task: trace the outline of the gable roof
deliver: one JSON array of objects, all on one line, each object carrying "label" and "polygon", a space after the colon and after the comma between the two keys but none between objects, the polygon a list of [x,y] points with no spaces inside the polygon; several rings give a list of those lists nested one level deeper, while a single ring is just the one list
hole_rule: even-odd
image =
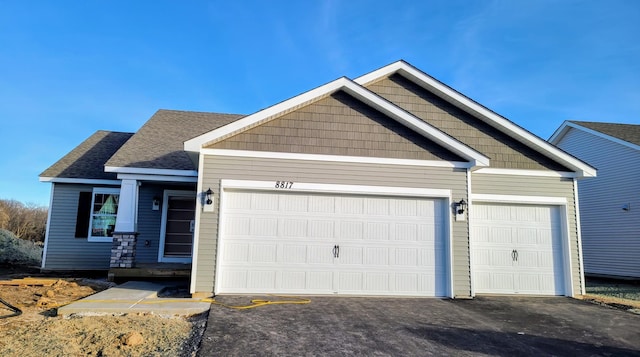
[{"label": "gable roof", "polygon": [[342,91],[372,107],[425,137],[446,148],[469,161],[471,166],[489,166],[489,160],[486,156],[411,114],[346,77],[342,77],[331,82],[262,110],[185,142],[184,149],[188,151],[198,152],[204,146],[211,144],[259,125],[297,108],[307,105],[337,92]]},{"label": "gable roof", "polygon": [[99,130],[93,134],[70,152],[40,174],[40,181],[63,181],[66,179],[116,180],[116,174],[110,173],[104,171],[104,165],[111,156],[126,142],[135,134],[131,133],[116,132]]},{"label": "gable roof", "polygon": [[559,143],[567,132],[572,128],[588,132],[592,134],[621,144],[640,151],[640,125],[636,124],[607,123],[599,122],[572,121],[565,121],[548,140],[555,145]]},{"label": "gable roof", "polygon": [[535,150],[539,151],[574,171],[580,176],[592,177],[596,175],[596,169],[552,145],[548,142],[487,108],[402,60],[391,64],[357,78],[354,81],[361,85],[366,85],[394,74],[398,74],[460,109],[483,121],[498,130],[512,137]]},{"label": "gable roof", "polygon": [[107,172],[128,173],[141,173],[141,169],[146,173],[159,172],[156,170],[172,170],[174,174],[196,175],[196,166],[187,153],[183,149],[184,141],[218,128],[243,117],[243,115],[169,110],[158,110],[106,163]]}]

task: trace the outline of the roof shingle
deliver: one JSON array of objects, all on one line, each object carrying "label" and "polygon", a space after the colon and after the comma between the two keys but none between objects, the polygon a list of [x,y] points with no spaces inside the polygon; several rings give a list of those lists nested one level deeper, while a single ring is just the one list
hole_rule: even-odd
[{"label": "roof shingle", "polygon": [[40,177],[71,178],[94,179],[116,179],[116,173],[108,173],[104,171],[104,164],[124,143],[134,135],[133,133],[115,132],[100,130],[93,134],[70,152],[40,174]]},{"label": "roof shingle", "polygon": [[159,110],[107,161],[106,166],[117,167],[126,167],[179,170],[196,170],[196,167],[183,147],[184,141],[208,132],[243,117],[244,115],[167,110]]}]

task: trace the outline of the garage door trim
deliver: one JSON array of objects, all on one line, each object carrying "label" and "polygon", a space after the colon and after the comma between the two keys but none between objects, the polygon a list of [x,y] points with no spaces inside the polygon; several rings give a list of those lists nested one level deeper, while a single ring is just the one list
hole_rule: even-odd
[{"label": "garage door trim", "polygon": [[[218,231],[218,239],[216,253],[216,268],[214,290],[214,295],[219,292],[221,254],[220,245],[223,236],[225,220],[225,195],[228,190],[248,190],[278,193],[294,192],[301,193],[342,194],[350,194],[376,196],[389,196],[443,199],[446,207],[451,207],[451,190],[444,189],[415,188],[383,186],[369,186],[334,184],[325,184],[285,181],[262,181],[221,179],[220,184],[220,204]],[[451,210],[444,209],[444,230],[446,255],[447,293],[447,297],[453,297],[453,260],[452,223]],[[281,188],[283,183],[286,188]]]},{"label": "garage door trim", "polygon": [[[472,210],[474,202],[493,204],[509,204],[532,205],[539,205],[556,206],[560,209],[561,225],[562,255],[564,272],[563,276],[564,280],[564,296],[574,296],[573,277],[570,243],[570,236],[568,221],[568,211],[567,207],[568,203],[566,197],[539,196],[498,195],[490,194],[470,194],[469,210]],[[471,294],[475,298],[475,286],[473,254],[470,254],[471,286]],[[473,228],[469,230],[470,236],[469,243],[470,251],[474,252],[474,245]],[[470,228],[474,223],[470,217]]]}]

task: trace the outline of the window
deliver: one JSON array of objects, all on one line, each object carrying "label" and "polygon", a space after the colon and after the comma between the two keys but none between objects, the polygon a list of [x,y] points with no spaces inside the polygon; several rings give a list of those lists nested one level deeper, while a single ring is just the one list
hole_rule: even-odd
[{"label": "window", "polygon": [[120,189],[102,188],[94,188],[91,206],[91,211],[89,229],[89,241],[96,242],[111,242],[113,233],[115,228]]}]

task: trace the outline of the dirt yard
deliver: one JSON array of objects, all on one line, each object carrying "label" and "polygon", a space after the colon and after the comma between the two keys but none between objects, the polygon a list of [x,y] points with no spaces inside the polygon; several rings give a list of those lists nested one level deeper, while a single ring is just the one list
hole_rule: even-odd
[{"label": "dirt yard", "polygon": [[[16,285],[0,285],[0,298],[23,311],[20,316],[6,317],[14,313],[2,303],[0,306],[0,326],[0,356],[6,357],[13,356],[134,356],[194,356],[197,350],[201,331],[204,327],[206,316],[196,316],[188,319],[182,318],[164,318],[146,314],[115,316],[92,316],[65,318],[56,316],[56,309],[60,306],[108,288],[110,284],[103,281],[77,278],[54,278],[32,274],[33,280],[23,280],[24,284]],[[0,268],[0,281],[23,278],[26,274],[18,272],[14,269]]]}]

